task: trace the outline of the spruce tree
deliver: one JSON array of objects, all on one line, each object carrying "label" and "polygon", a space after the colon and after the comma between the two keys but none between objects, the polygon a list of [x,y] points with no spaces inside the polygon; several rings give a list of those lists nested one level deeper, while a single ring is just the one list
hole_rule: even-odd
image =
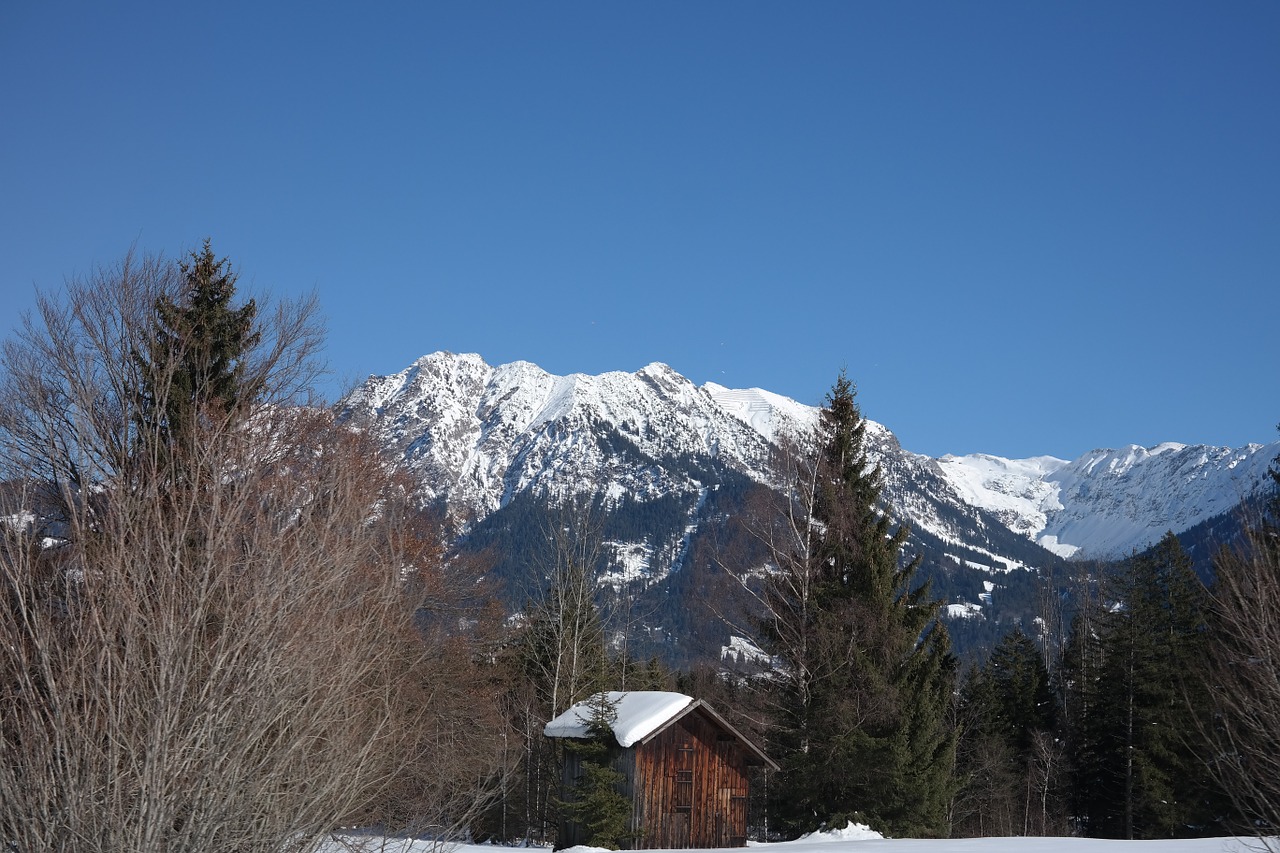
[{"label": "spruce tree", "polygon": [[1048,670],[1036,645],[1020,628],[1016,628],[1000,639],[983,670],[984,677],[990,682],[994,696],[992,728],[1010,743],[1020,757],[1026,758],[1030,753],[1035,732],[1051,732],[1057,719],[1056,704],[1050,685]]},{"label": "spruce tree", "polygon": [[1054,737],[1057,709],[1047,670],[1037,645],[1018,628],[1002,637],[982,669],[971,672],[960,695],[960,717],[965,726],[956,767],[964,785],[957,800],[957,832],[973,835],[1016,835],[1047,834],[1061,823],[1056,806],[1058,777]]},{"label": "spruce tree", "polygon": [[765,596],[770,608],[763,627],[770,650],[785,667],[777,680],[774,743],[784,774],[776,786],[778,816],[794,832],[857,818],[896,835],[936,835],[945,832],[945,811],[952,792],[955,738],[947,719],[955,667],[947,632],[938,618],[941,602],[931,599],[928,586],[914,583],[920,559],[899,560],[909,530],[895,525],[880,505],[882,474],[867,458],[866,424],[855,401],[855,389],[842,370],[822,410],[815,447],[797,477],[786,527],[795,535],[791,545],[774,553],[779,570],[770,576]]},{"label": "spruce tree", "polygon": [[565,739],[565,750],[577,757],[580,774],[573,787],[559,804],[567,817],[579,827],[578,843],[615,850],[633,839],[631,826],[633,809],[629,800],[620,790],[626,778],[613,764],[619,750],[613,727],[617,714],[616,702],[611,701],[608,692],[599,692],[588,700],[589,715],[586,739]]},{"label": "spruce tree", "polygon": [[1208,598],[1176,536],[1168,532],[1155,548],[1124,561],[1107,589],[1113,605],[1096,616],[1093,636],[1077,641],[1091,645],[1094,663],[1090,671],[1075,667],[1080,712],[1076,719],[1078,809],[1090,835],[1121,838],[1162,838],[1202,834],[1213,831],[1213,820],[1222,813],[1222,800],[1201,757],[1200,732],[1206,730],[1209,699],[1198,669],[1205,651]]},{"label": "spruce tree", "polygon": [[202,421],[220,427],[228,418],[240,417],[262,392],[257,383],[246,379],[246,357],[261,342],[261,331],[255,325],[257,306],[252,298],[239,307],[234,305],[237,277],[227,259],[216,258],[207,239],[200,251],[191,253],[190,261],[179,266],[185,282],[180,297],[158,296],[154,307],[153,332],[147,353],[134,353],[142,378],[142,434],[161,436],[161,453],[170,454],[195,440]]},{"label": "spruce tree", "polygon": [[1114,739],[1121,726],[1109,716],[1117,709],[1109,695],[1115,686],[1104,682],[1104,668],[1107,660],[1106,645],[1103,640],[1105,609],[1093,594],[1087,594],[1073,620],[1062,655],[1061,686],[1068,748],[1073,764],[1070,776],[1071,810],[1086,836],[1096,837],[1103,834],[1104,819],[1120,798],[1120,792],[1113,789],[1115,775],[1111,770],[1114,764]]},{"label": "spruce tree", "polygon": [[1202,750],[1198,741],[1210,699],[1199,669],[1205,648],[1208,611],[1208,593],[1193,571],[1192,562],[1173,533],[1169,531],[1154,548],[1132,561],[1126,593],[1131,626],[1146,639],[1136,647],[1148,653],[1137,665],[1142,726],[1141,748],[1136,753],[1136,777],[1141,785],[1142,796],[1135,798],[1132,808],[1135,836],[1152,838],[1205,834],[1218,811],[1217,792],[1199,755]]}]

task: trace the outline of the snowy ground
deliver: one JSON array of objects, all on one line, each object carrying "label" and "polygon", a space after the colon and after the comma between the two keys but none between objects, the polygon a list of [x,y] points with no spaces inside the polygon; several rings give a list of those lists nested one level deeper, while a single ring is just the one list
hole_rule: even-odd
[{"label": "snowy ground", "polygon": [[[792,842],[748,845],[757,853],[1265,853],[1266,847],[1257,839],[1218,838],[1157,841],[1123,841],[1075,838],[1041,838],[1023,837],[940,840],[886,839],[864,827],[850,825],[848,829],[812,835]],[[318,853],[497,853],[505,848],[489,846],[459,845],[453,848],[440,847],[435,842],[362,838],[359,844],[330,844]],[[599,853],[599,848],[574,847],[564,853]],[[1272,850],[1280,850],[1279,839],[1273,839]]]}]

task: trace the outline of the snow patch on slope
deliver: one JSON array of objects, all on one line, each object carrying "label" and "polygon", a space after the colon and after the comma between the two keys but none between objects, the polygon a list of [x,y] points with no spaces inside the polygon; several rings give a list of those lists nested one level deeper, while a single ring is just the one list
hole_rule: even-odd
[{"label": "snow patch on slope", "polygon": [[611,568],[599,576],[598,583],[602,586],[607,585],[619,589],[630,583],[653,576],[652,565],[654,554],[654,547],[647,541],[633,543],[610,541],[603,544],[611,553]]},{"label": "snow patch on slope", "polygon": [[983,454],[973,454],[965,456],[946,455],[937,460],[943,475],[966,503],[989,510],[1011,529],[1033,539],[1045,526],[1049,514],[1062,508],[1058,484],[1045,480],[1049,475],[1069,464],[1066,460],[1046,456],[1014,460]]},{"label": "snow patch on slope", "polygon": [[958,619],[979,618],[982,614],[982,606],[972,603],[946,604],[946,617],[952,619]]},{"label": "snow patch on slope", "polygon": [[783,437],[797,437],[811,433],[817,423],[819,410],[815,407],[803,405],[789,398],[757,388],[736,390],[729,389],[712,382],[706,382],[703,387],[720,407],[749,426],[769,441],[775,443]]}]

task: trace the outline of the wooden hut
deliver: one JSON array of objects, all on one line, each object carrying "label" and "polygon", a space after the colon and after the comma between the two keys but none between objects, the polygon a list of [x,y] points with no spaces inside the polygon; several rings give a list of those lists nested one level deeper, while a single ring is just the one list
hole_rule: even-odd
[{"label": "wooden hut", "polygon": [[[678,693],[651,691],[610,692],[607,697],[618,713],[611,726],[617,743],[611,763],[625,777],[620,790],[632,802],[632,828],[638,848],[683,848],[745,846],[750,767],[777,769],[777,765],[706,703]],[[592,713],[590,701],[577,704],[545,726],[545,735],[554,738],[585,738]],[[576,754],[567,751],[562,776],[566,791],[571,791],[581,772]],[[578,827],[569,821],[561,825],[557,846],[563,848],[584,842]]]}]

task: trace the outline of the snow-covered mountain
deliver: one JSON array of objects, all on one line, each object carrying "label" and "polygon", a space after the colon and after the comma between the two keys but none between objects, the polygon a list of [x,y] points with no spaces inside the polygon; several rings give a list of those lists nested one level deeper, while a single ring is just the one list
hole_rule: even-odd
[{"label": "snow-covered mountain", "polygon": [[663,465],[662,460],[686,455],[717,460],[753,477],[764,471],[771,447],[765,434],[732,414],[711,395],[665,365],[652,364],[635,373],[555,376],[526,361],[491,367],[475,354],[433,353],[393,376],[373,377],[344,401],[344,414],[372,424],[408,468],[421,476],[429,496],[480,519],[510,502],[515,495],[528,491],[559,496],[588,492],[618,500],[625,496],[642,500],[676,492],[698,491],[704,485],[677,466]]},{"label": "snow-covered mountain", "polygon": [[[715,484],[714,470],[728,470],[764,483],[773,442],[782,434],[802,434],[814,425],[818,409],[760,389],[732,390],[712,383],[699,387],[664,364],[652,364],[634,373],[555,376],[526,361],[492,367],[479,356],[437,353],[425,356],[397,375],[372,377],[344,401],[345,413],[375,428],[406,466],[420,477],[430,495],[478,522],[524,493],[561,496],[582,492],[642,502],[673,494],[690,496],[695,506]],[[1095,451],[1070,462],[1050,457],[1014,460],[985,455],[929,457],[904,451],[888,429],[871,421],[868,432],[872,455],[885,471],[887,500],[915,531],[943,546],[968,549],[964,561],[1014,569],[1035,561],[1037,552],[1010,543],[1035,543],[1060,556],[1112,558],[1152,543],[1167,530],[1178,532],[1228,510],[1256,490],[1280,443],[1235,449],[1174,444]]]},{"label": "snow-covered mountain", "polygon": [[1181,532],[1222,513],[1228,512],[1255,493],[1280,449],[1280,443],[1233,448],[1165,443],[1148,449],[1133,445],[1115,450],[1095,450],[1071,462],[1047,456],[1015,461],[987,455],[947,456],[937,460],[945,476],[967,502],[992,511],[1008,526],[1062,556],[1082,558],[1116,558],[1151,545],[1167,531]]},{"label": "snow-covered mountain", "polygon": [[[644,541],[615,542],[617,571],[630,578],[661,579],[678,568],[703,520],[706,498],[733,474],[761,484],[769,481],[769,460],[780,437],[809,434],[817,420],[818,409],[760,389],[732,390],[711,383],[700,388],[664,364],[652,364],[634,373],[555,376],[525,361],[493,367],[474,354],[433,353],[393,376],[373,377],[344,401],[344,415],[375,428],[404,466],[422,479],[427,496],[448,506],[455,516],[477,524],[523,495],[565,497],[579,493],[638,504],[674,498],[682,502],[687,518],[673,530],[651,532]],[[1025,537],[1013,533],[982,507],[965,503],[930,458],[904,452],[891,432],[878,423],[868,421],[869,454],[885,471],[887,499],[930,547],[960,552],[971,565],[1002,569],[1024,567],[1048,556]]]},{"label": "snow-covered mountain", "polygon": [[[633,627],[627,647],[643,655],[658,654],[674,665],[720,659],[734,641],[722,606],[742,597],[738,577],[749,583],[770,559],[754,528],[741,526],[771,482],[771,465],[782,437],[810,434],[819,410],[762,389],[730,389],[711,383],[700,387],[661,363],[631,373],[555,376],[526,361],[492,367],[480,357],[439,352],[425,356],[395,375],[372,377],[341,403],[343,417],[376,433],[403,467],[421,481],[426,497],[446,509],[466,533],[458,546],[491,556],[493,574],[507,586],[513,607],[545,581],[549,531],[578,522],[557,509],[571,496],[589,496],[600,514],[591,521],[604,546],[596,575],[604,594],[623,604]],[[1039,616],[1046,572],[1056,576],[1064,557],[1117,557],[1229,510],[1257,487],[1280,444],[1233,449],[1175,445],[1096,452],[1071,462],[1047,457],[1019,460],[980,455],[936,459],[904,450],[887,427],[868,421],[868,451],[885,476],[884,496],[896,518],[910,525],[907,553],[923,557],[922,575],[947,604],[956,650],[979,652],[1013,624],[1028,627]],[[739,613],[739,626],[754,617]]]}]

